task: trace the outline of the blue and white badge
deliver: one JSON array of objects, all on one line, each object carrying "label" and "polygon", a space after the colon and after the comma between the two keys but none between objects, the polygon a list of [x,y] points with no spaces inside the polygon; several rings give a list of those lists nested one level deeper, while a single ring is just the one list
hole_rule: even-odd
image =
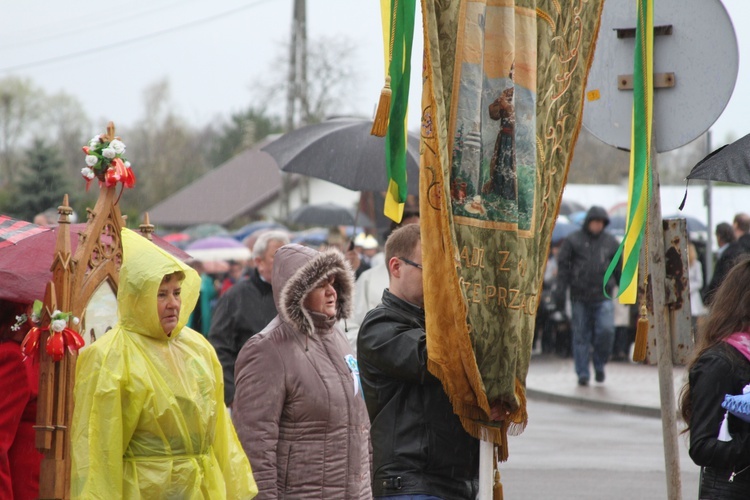
[{"label": "blue and white badge", "polygon": [[[358,362],[354,356],[349,354],[345,356],[346,363],[352,374],[353,383],[355,396],[361,392],[361,383],[358,366]],[[362,393],[362,397],[364,400],[364,396]]]}]

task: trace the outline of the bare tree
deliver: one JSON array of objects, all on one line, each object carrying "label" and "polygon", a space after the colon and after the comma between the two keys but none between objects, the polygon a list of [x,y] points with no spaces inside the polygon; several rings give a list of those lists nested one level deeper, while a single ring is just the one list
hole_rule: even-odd
[{"label": "bare tree", "polygon": [[629,153],[606,144],[582,127],[575,148],[573,157],[566,182],[573,184],[618,184],[627,179],[629,168]]},{"label": "bare tree", "polygon": [[[629,174],[630,152],[613,147],[604,143],[591,134],[588,130],[582,128],[576,145],[573,159],[569,172],[567,182],[573,184],[619,184],[627,182]],[[707,154],[706,139],[703,135],[697,139],[675,150],[658,154],[656,158],[660,184],[665,185],[683,184],[687,175],[695,164]]]},{"label": "bare tree", "polygon": [[689,143],[672,151],[659,154],[657,158],[660,177],[660,183],[663,185],[675,185],[684,184],[686,177],[694,166],[708,153],[705,134]]},{"label": "bare tree", "polygon": [[18,167],[21,161],[24,142],[30,142],[40,122],[45,97],[43,91],[35,86],[30,80],[11,76],[0,80],[0,187],[12,184],[18,178]]},{"label": "bare tree", "polygon": [[80,101],[68,94],[61,92],[46,98],[42,117],[45,127],[47,139],[55,142],[60,157],[64,166],[64,170],[72,176],[78,174],[84,165],[84,155],[81,149],[90,139],[88,135],[91,128],[91,122],[86,114]]},{"label": "bare tree", "polygon": [[[308,65],[307,98],[300,101],[304,104],[302,115],[304,123],[316,123],[333,114],[341,114],[357,83],[357,77],[354,64],[356,53],[356,43],[349,39],[324,36],[311,42],[308,49],[307,58]],[[266,110],[273,115],[283,116],[289,84],[288,79],[289,49],[286,45],[283,51],[271,66],[266,78],[256,81],[251,87],[258,90],[259,103],[268,103],[267,109],[262,105],[257,109]]]},{"label": "bare tree", "polygon": [[144,114],[142,120],[135,126],[121,134],[126,142],[128,149],[126,155],[131,162],[137,178],[137,193],[123,201],[128,209],[137,212],[147,209],[197,178],[209,169],[206,159],[210,146],[206,137],[194,130],[179,116],[173,110],[168,79],[164,79],[149,86],[143,91]]}]

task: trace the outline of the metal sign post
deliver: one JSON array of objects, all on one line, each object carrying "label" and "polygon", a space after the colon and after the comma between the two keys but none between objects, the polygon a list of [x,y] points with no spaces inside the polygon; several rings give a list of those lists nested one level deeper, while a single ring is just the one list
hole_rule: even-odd
[{"label": "metal sign post", "polygon": [[[651,158],[653,189],[646,236],[648,241],[642,252],[640,271],[650,273],[647,290],[639,289],[639,293],[645,293],[649,311],[649,362],[658,362],[668,499],[675,500],[681,499],[673,371],[673,361],[683,360],[689,342],[683,342],[679,335],[684,328],[679,326],[685,314],[670,314],[667,296],[667,272],[656,154],[683,146],[703,134],[722,113],[732,94],[738,70],[738,52],[736,39],[730,19],[720,0],[659,0],[654,7],[654,115]],[[601,23],[601,32],[587,86],[587,101],[584,111],[584,126],[594,135],[606,143],[627,150],[631,148],[632,86],[633,57],[635,45],[636,2],[605,2]],[[681,260],[677,274],[687,277],[687,268]]]}]

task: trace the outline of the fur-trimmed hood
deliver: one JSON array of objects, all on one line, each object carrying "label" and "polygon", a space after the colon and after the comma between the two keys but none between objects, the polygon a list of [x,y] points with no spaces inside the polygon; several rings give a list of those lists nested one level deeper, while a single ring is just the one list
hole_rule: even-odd
[{"label": "fur-trimmed hood", "polygon": [[283,321],[289,323],[300,332],[309,333],[314,330],[309,312],[303,309],[302,304],[309,293],[324,279],[332,275],[336,276],[334,287],[337,292],[337,309],[336,320],[350,317],[352,312],[354,282],[353,273],[349,264],[338,250],[327,250],[322,252],[296,244],[288,244],[279,248],[274,257],[272,284],[274,299],[279,315]]}]

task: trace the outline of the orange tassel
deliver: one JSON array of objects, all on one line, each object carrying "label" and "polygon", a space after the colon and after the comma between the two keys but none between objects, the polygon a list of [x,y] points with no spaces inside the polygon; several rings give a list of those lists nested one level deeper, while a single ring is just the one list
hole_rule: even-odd
[{"label": "orange tassel", "polygon": [[495,471],[495,482],[493,486],[493,500],[503,500],[503,487],[499,477],[500,475],[498,471]]},{"label": "orange tassel", "polygon": [[494,448],[494,460],[493,467],[494,471],[493,486],[493,500],[503,500],[503,487],[501,481],[501,477],[499,469],[498,459],[498,455],[499,451],[497,445]]},{"label": "orange tassel", "polygon": [[634,346],[633,359],[634,362],[641,362],[645,360],[647,351],[648,341],[649,322],[647,316],[647,310],[645,305],[641,305],[641,313],[637,323],[635,342]]},{"label": "orange tassel", "polygon": [[371,135],[382,137],[386,135],[388,127],[392,93],[390,85],[391,77],[386,75],[385,85],[381,92],[379,101],[371,131]]}]

